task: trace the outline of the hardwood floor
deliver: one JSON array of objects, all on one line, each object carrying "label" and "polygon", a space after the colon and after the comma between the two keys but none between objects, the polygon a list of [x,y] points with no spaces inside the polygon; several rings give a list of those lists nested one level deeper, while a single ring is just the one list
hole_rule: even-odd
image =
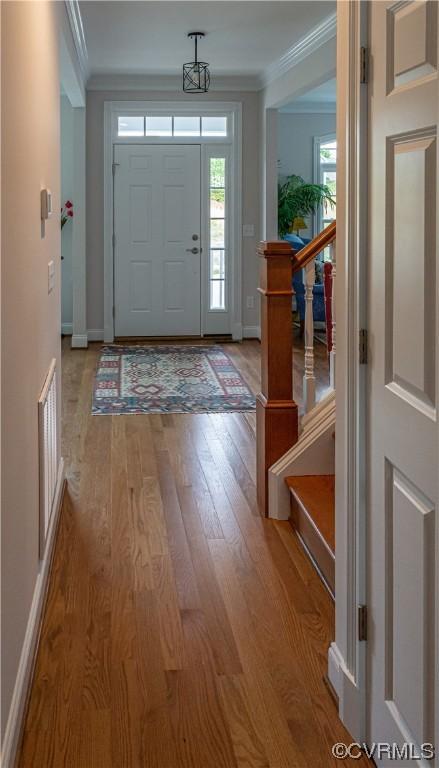
[{"label": "hardwood floor", "polygon": [[[352,741],[337,718],[336,707],[323,681],[328,645],[333,636],[333,608],[330,598],[296,540],[289,524],[261,519],[255,504],[255,414],[191,415],[91,416],[92,383],[100,344],[85,350],[70,351],[65,339],[63,377],[63,451],[67,465],[68,487],[63,503],[33,683],[18,762],[19,768],[321,768],[346,764],[331,757],[331,745],[338,741]],[[226,347],[249,384],[257,390],[259,373],[259,346],[255,341]],[[365,759],[356,761],[357,766],[369,765]]]}]

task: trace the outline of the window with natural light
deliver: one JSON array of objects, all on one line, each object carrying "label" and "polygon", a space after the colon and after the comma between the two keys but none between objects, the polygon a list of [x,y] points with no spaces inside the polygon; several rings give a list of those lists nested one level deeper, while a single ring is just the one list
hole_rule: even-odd
[{"label": "window with natural light", "polygon": [[191,137],[200,136],[201,130],[201,118],[197,116],[174,116],[173,121],[174,128],[173,135],[177,137],[182,137],[186,136]]},{"label": "window with natural light", "polygon": [[[320,142],[319,151],[319,183],[326,185],[329,189],[332,197],[336,200],[336,172],[337,150],[336,139],[324,142]],[[331,223],[336,217],[336,205],[328,205],[323,207],[321,218],[321,228],[323,229]],[[324,250],[324,260],[330,259],[329,247]]]},{"label": "window with natural light", "polygon": [[209,200],[210,206],[209,229],[209,250],[210,258],[209,265],[210,299],[209,305],[211,310],[226,310],[226,298],[225,283],[226,279],[225,270],[226,234],[226,161],[224,157],[216,158],[211,157],[210,161],[209,174]]},{"label": "window with natural light", "polygon": [[227,117],[219,116],[221,117],[201,117],[202,129],[202,136],[221,137],[227,136]]},{"label": "window with natural light", "polygon": [[124,117],[120,116],[118,119],[118,135],[122,137],[144,136],[145,128],[145,118],[142,116],[130,116]]},{"label": "window with natural light", "polygon": [[187,116],[169,115],[147,116],[118,116],[118,137],[152,137],[185,138],[195,137],[212,138],[228,137],[228,121],[227,116]]},{"label": "window with natural light", "polygon": [[145,121],[145,136],[157,136],[172,137],[173,126],[172,125],[172,117],[168,116],[146,116]]},{"label": "window with natural light", "polygon": [[[320,182],[328,187],[333,198],[336,199],[336,171],[337,149],[336,141],[335,140],[320,144]],[[324,209],[322,223],[324,228],[336,218],[336,212],[335,205],[329,205]]]}]

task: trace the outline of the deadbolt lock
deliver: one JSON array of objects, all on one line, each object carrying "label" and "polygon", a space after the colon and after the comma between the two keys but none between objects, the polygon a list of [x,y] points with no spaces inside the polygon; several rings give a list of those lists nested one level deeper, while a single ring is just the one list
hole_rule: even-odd
[{"label": "deadbolt lock", "polygon": [[200,238],[199,237],[197,234],[193,234],[192,236],[192,240],[195,241],[196,241]]}]

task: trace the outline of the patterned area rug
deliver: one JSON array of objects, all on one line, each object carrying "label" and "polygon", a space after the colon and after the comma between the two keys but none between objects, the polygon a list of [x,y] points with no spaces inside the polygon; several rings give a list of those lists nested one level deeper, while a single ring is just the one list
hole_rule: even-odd
[{"label": "patterned area rug", "polygon": [[227,354],[218,346],[115,346],[102,347],[95,381],[92,410],[93,414],[109,415],[155,413],[194,413],[250,411],[255,410],[255,398]]}]

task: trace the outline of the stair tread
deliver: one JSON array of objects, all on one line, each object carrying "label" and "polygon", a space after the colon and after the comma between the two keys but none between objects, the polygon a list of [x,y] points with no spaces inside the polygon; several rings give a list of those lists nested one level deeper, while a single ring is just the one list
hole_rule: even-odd
[{"label": "stair tread", "polygon": [[294,476],[286,478],[286,482],[291,492],[306,510],[322,537],[333,554],[335,550],[335,475],[314,475],[312,476]]}]

